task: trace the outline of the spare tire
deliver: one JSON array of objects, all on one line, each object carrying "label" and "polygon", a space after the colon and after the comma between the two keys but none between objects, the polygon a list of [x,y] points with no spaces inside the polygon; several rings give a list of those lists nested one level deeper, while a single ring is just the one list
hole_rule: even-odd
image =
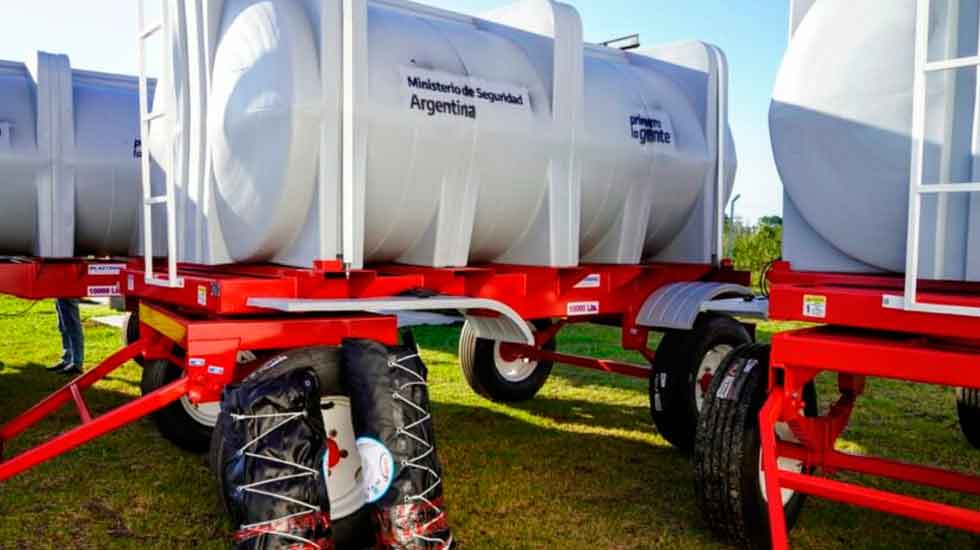
[{"label": "spare tire", "polygon": [[448,524],[443,495],[442,468],[438,457],[428,389],[428,371],[421,359],[410,333],[404,333],[405,345],[388,347],[374,341],[350,339],[343,342],[344,363],[347,367],[352,399],[357,413],[354,419],[359,448],[364,445],[365,486],[376,507],[378,550],[447,550],[456,546]]},{"label": "spare tire", "polygon": [[[340,348],[330,347],[316,347],[288,351],[277,355],[264,363],[261,367],[244,380],[242,384],[258,383],[267,378],[281,376],[290,371],[302,369],[311,369],[316,373],[320,383],[321,409],[328,409],[338,405],[349,407],[349,392],[341,366]],[[335,480],[329,475],[332,470],[328,468],[327,477],[328,494],[331,506],[331,520],[335,546],[339,549],[364,549],[373,547],[375,542],[372,509],[362,497],[359,502],[345,490],[330,490],[334,487],[354,485],[360,492],[360,480]],[[240,525],[241,518],[236,516],[229,503],[229,493],[222,466],[227,460],[225,436],[219,422],[219,429],[214,430],[210,448],[209,461],[216,480],[222,505],[236,526]],[[357,460],[357,454],[353,441],[330,446],[331,451],[342,453],[341,460]],[[336,427],[325,425],[328,438],[336,436]],[[326,456],[327,465],[337,460]],[[360,468],[357,464],[352,470],[359,473]],[[325,420],[329,415],[326,410],[322,410]]]}]

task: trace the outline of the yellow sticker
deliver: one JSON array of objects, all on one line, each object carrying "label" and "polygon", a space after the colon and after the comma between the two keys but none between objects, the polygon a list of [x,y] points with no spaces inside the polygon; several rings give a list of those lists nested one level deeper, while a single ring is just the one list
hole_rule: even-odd
[{"label": "yellow sticker", "polygon": [[806,317],[825,319],[827,314],[827,296],[809,295],[805,295],[803,301],[803,315]]}]

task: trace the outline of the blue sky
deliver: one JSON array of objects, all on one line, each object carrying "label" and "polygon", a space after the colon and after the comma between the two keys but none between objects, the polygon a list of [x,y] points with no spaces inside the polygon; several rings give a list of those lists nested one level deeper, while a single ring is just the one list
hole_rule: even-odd
[{"label": "blue sky", "polygon": [[[731,67],[731,112],[740,165],[736,191],[743,196],[737,206],[737,214],[751,219],[781,211],[781,189],[771,156],[768,133],[767,112],[773,83],[787,40],[788,1],[740,2],[719,0],[564,0],[576,6],[583,16],[587,40],[596,42],[638,32],[646,44],[698,39],[719,45],[727,53]],[[73,67],[132,74],[136,72],[135,36],[136,30],[136,0],[32,0],[17,3],[17,9],[5,9],[3,30],[0,34],[0,59],[19,61],[27,60],[36,49],[71,55]],[[422,0],[427,3],[462,12],[476,14],[511,2],[507,0]],[[147,0],[150,5],[159,0]]]}]

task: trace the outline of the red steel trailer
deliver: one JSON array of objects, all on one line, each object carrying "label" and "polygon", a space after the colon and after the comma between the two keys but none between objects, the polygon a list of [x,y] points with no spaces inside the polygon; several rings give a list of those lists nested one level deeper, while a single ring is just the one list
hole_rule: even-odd
[{"label": "red steel trailer", "polygon": [[[651,380],[671,379],[670,389],[684,386],[671,377],[686,370],[709,379],[720,360],[719,350],[728,350],[750,341],[751,333],[732,317],[716,311],[727,298],[748,296],[749,275],[730,266],[659,264],[632,266],[591,265],[565,269],[493,265],[460,269],[436,269],[393,265],[346,272],[340,262],[320,262],[308,270],[268,265],[179,266],[179,284],[161,287],[145,276],[143,260],[117,262],[87,261],[49,263],[38,259],[0,262],[0,292],[31,299],[85,295],[91,286],[115,286],[139,322],[126,347],[0,428],[0,445],[7,446],[12,439],[71,401],[78,408],[81,425],[44,443],[0,462],[0,482],[133,422],[153,414],[164,435],[189,450],[206,451],[208,428],[193,413],[193,407],[218,401],[224,387],[247,376],[258,362],[243,360],[243,352],[258,358],[291,349],[339,344],[346,338],[366,338],[393,345],[398,339],[399,312],[447,310],[463,311],[467,320],[460,346],[462,368],[472,388],[498,402],[531,399],[547,378],[553,361]],[[572,323],[598,323],[622,328],[622,347],[642,353],[654,367],[557,353],[552,344],[561,328]],[[133,358],[144,362],[143,396],[97,417],[85,405],[83,392]],[[703,396],[701,379],[679,395],[660,395],[660,388],[651,388],[655,420],[674,429],[677,443],[693,442],[694,406]],[[651,331],[665,331],[669,353],[656,355],[647,342]],[[701,352],[695,357],[672,342],[693,338]],[[500,334],[501,342],[478,338],[477,334]],[[146,373],[155,373],[150,384]]]},{"label": "red steel trailer", "polygon": [[[846,427],[869,378],[882,378],[980,391],[980,318],[909,310],[895,307],[904,294],[904,277],[797,272],[786,262],[777,262],[769,273],[771,319],[821,324],[774,335],[771,347],[749,346],[732,354],[722,366],[701,419],[695,462],[699,497],[705,517],[727,538],[753,546],[789,547],[788,530],[800,512],[805,494],[980,534],[980,512],[834,480],[837,472],[852,472],[980,496],[980,476],[836,451],[835,444]],[[918,299],[920,304],[980,305],[980,284],[920,281]],[[839,394],[823,415],[816,410],[814,379],[823,372],[836,374]],[[964,432],[975,435],[980,428],[974,418],[960,416]],[[776,493],[782,499],[766,499]]]}]

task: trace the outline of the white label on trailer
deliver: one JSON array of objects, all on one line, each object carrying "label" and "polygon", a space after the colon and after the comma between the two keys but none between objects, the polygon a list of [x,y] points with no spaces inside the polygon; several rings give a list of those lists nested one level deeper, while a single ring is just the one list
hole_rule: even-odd
[{"label": "white label on trailer", "polygon": [[598,315],[600,308],[600,302],[596,301],[590,301],[586,302],[572,302],[567,305],[567,316],[577,316]]},{"label": "white label on trailer", "polygon": [[86,296],[91,297],[101,298],[108,297],[116,297],[121,296],[120,288],[118,284],[114,285],[105,285],[87,286]]},{"label": "white label on trailer", "polygon": [[224,374],[225,370],[223,367],[213,365],[208,367],[208,373],[211,375],[220,376]]},{"label": "white label on trailer", "polygon": [[805,295],[803,299],[803,316],[812,318],[825,319],[827,315],[827,296],[811,295]]},{"label": "white label on trailer", "polygon": [[118,276],[126,266],[123,264],[88,264],[88,276]]},{"label": "white label on trailer", "polygon": [[579,289],[592,289],[601,287],[601,274],[594,273],[587,276],[580,281],[574,288]]},{"label": "white label on trailer", "polygon": [[205,366],[206,362],[205,359],[201,358],[191,358],[188,360],[188,364],[192,367],[201,367]]},{"label": "white label on trailer", "polygon": [[208,298],[208,292],[207,287],[203,285],[199,285],[197,289],[197,303],[202,306],[206,306]]},{"label": "white label on trailer", "polygon": [[135,279],[134,275],[130,274],[127,278],[127,289],[131,292],[135,290]]}]

